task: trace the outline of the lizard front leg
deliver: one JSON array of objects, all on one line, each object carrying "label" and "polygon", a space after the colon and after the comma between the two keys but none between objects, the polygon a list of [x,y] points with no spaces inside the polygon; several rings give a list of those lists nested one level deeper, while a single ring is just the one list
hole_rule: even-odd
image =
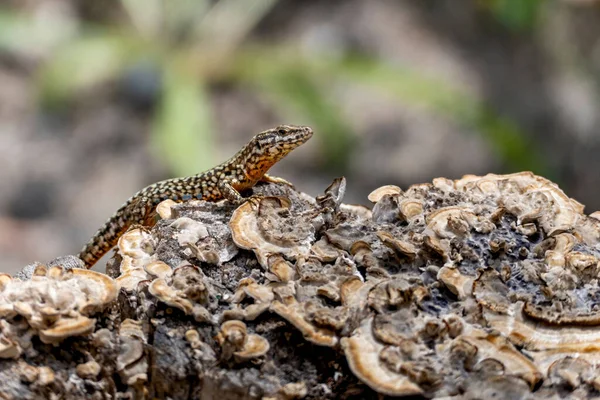
[{"label": "lizard front leg", "polygon": [[228,200],[235,204],[241,204],[244,200],[240,193],[231,185],[236,182],[235,180],[230,182],[226,180],[221,180],[218,185],[218,188],[223,198]]}]

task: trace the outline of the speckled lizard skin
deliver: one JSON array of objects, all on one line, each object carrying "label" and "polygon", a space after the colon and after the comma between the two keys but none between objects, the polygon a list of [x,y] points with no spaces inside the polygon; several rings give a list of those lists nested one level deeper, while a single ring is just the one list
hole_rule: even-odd
[{"label": "speckled lizard skin", "polygon": [[301,145],[311,138],[313,133],[311,128],[303,126],[282,125],[275,128],[259,133],[231,159],[207,171],[193,176],[166,180],[148,186],[138,192],[123,204],[105,224],[101,227],[80,252],[79,257],[89,269],[106,253],[115,246],[119,238],[130,226],[138,224],[149,226],[154,224],[156,207],[162,200],[171,199],[179,202],[195,199],[211,201],[226,199],[238,204],[244,200],[239,192],[252,187],[259,181],[278,183],[289,183],[283,179],[269,176],[266,172],[276,163],[297,147]]}]

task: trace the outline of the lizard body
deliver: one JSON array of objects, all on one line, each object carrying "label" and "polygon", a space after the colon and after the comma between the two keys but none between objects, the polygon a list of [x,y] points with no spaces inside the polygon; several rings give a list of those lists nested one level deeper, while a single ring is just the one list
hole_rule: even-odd
[{"label": "lizard body", "polygon": [[117,243],[120,236],[131,226],[137,224],[150,226],[154,224],[155,207],[163,200],[170,199],[180,202],[195,199],[214,201],[226,199],[238,204],[244,200],[239,192],[252,187],[259,181],[278,183],[288,183],[283,179],[269,176],[265,173],[276,163],[297,147],[309,140],[313,133],[311,128],[302,126],[282,125],[276,128],[259,133],[252,140],[230,159],[214,168],[194,176],[164,180],[148,186],[138,192],[123,204],[107,222],[101,227],[80,252],[79,257],[89,269],[92,266]]}]

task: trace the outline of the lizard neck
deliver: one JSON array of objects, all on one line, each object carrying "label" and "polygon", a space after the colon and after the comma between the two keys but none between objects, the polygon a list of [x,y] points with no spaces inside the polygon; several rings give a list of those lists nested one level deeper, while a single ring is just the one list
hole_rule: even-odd
[{"label": "lizard neck", "polygon": [[234,156],[225,165],[234,170],[240,175],[244,175],[246,182],[253,184],[260,180],[264,175],[281,157],[277,157],[277,154],[270,155],[266,149],[260,149],[255,146],[248,145]]},{"label": "lizard neck", "polygon": [[255,163],[249,164],[244,164],[244,173],[249,181],[256,182],[262,179],[264,174],[275,164],[267,161],[259,160]]}]

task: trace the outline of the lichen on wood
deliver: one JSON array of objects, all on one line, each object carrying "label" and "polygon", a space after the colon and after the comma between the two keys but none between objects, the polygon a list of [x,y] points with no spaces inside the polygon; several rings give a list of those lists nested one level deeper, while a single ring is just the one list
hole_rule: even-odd
[{"label": "lichen on wood", "polygon": [[227,202],[163,202],[159,208],[160,219],[154,228],[133,228],[121,238],[105,275],[76,268],[82,264],[75,257],[29,266],[16,276],[0,275],[0,399],[68,398],[276,399],[373,398],[384,396],[423,396],[429,398],[594,398],[600,390],[600,320],[598,278],[600,271],[600,223],[595,214],[585,216],[582,205],[566,196],[554,183],[530,173],[506,175],[466,176],[456,181],[441,178],[403,190],[396,186],[386,186],[371,193],[372,208],[342,204],[346,181],[337,178],[323,195],[313,198],[285,185],[268,184],[255,186],[248,201],[237,207]]}]

